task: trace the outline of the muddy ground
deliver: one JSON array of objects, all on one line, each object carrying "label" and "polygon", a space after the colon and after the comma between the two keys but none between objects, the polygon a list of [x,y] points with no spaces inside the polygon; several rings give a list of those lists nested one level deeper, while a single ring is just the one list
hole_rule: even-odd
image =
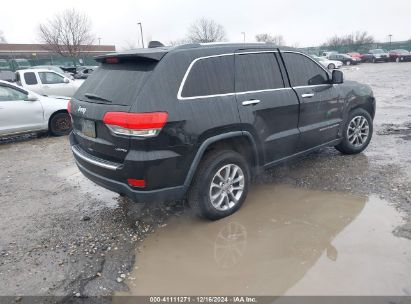
[{"label": "muddy ground", "polygon": [[[388,261],[379,259],[373,246],[378,243],[384,256],[391,255],[398,265],[387,269],[403,269],[410,273],[411,233],[411,63],[388,63],[384,64],[365,64],[344,69],[346,79],[356,80],[370,84],[373,88],[377,101],[374,135],[370,145],[364,153],[353,156],[342,155],[332,148],[326,148],[294,162],[271,169],[258,178],[249,198],[236,217],[214,224],[194,219],[185,202],[164,203],[136,206],[112,193],[94,185],[79,173],[74,163],[66,137],[28,136],[0,140],[0,294],[15,297],[27,295],[57,295],[67,299],[73,296],[106,295],[131,289],[135,294],[156,290],[162,281],[151,280],[157,272],[146,265],[154,265],[168,249],[194,248],[184,244],[184,234],[193,222],[195,229],[185,239],[204,239],[204,243],[208,242],[204,227],[224,237],[225,229],[235,229],[236,241],[242,244],[243,227],[247,227],[248,243],[258,249],[261,244],[258,240],[262,236],[276,241],[279,236],[272,231],[286,231],[285,239],[279,237],[278,242],[292,241],[300,245],[288,247],[290,251],[278,252],[278,260],[296,252],[297,262],[308,266],[285,274],[291,278],[286,285],[274,280],[270,286],[252,286],[251,292],[262,293],[272,290],[278,294],[307,294],[308,290],[318,290],[311,286],[319,278],[315,274],[324,254],[331,260],[336,259],[335,243],[351,244],[359,232],[352,227],[387,227],[386,241],[380,234],[366,234],[368,247],[362,248],[361,255],[372,267]],[[401,272],[393,274],[399,288],[386,289],[392,295],[411,294],[410,277]],[[304,241],[304,228],[283,229],[297,218],[296,214],[301,214],[300,222],[314,223],[318,229],[306,237],[313,242]],[[273,222],[276,229],[263,225],[251,225],[248,219],[265,215],[261,210],[270,210],[274,215],[261,223]],[[199,252],[182,250],[175,255],[181,258],[161,265],[179,265],[176,261],[195,256]],[[180,268],[167,267],[162,269],[165,277],[180,269],[189,269],[190,264],[181,264]],[[222,268],[234,263],[215,252],[214,257]],[[345,268],[356,268],[361,260],[343,259]],[[308,198],[309,209],[293,209],[295,203]],[[288,264],[270,263],[271,274]],[[253,273],[254,278],[264,279],[265,263],[260,272]],[[372,294],[372,289],[358,289],[353,294]],[[278,194],[279,199],[273,201],[273,205],[261,207]],[[378,281],[378,273],[371,273],[369,281]],[[141,290],[135,289],[138,282],[146,282]],[[257,258],[260,250],[247,250]],[[361,222],[363,218],[371,218],[370,225]],[[319,251],[314,257],[303,252]],[[320,246],[314,240],[327,243]],[[345,201],[347,208],[339,209]],[[324,272],[330,266],[319,268]],[[231,223],[241,223],[233,228]],[[386,213],[386,217],[374,217]],[[243,262],[242,269],[249,264]],[[271,256],[269,261],[277,260]],[[376,267],[381,272],[386,270]],[[194,260],[197,265],[202,262]]]}]

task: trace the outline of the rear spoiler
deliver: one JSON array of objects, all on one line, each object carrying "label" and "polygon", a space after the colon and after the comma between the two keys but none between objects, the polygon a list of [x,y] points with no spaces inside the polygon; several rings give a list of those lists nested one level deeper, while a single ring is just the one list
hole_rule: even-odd
[{"label": "rear spoiler", "polygon": [[128,51],[126,52],[111,53],[94,57],[96,61],[103,63],[109,58],[116,58],[120,61],[125,60],[132,60],[139,59],[155,61],[159,61],[169,52],[170,48],[165,47],[163,48],[141,49]]}]

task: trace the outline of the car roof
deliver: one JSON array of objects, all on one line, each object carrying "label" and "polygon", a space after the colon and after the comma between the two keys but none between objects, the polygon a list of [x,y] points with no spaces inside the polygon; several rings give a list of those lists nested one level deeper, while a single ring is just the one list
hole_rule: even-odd
[{"label": "car roof", "polygon": [[[0,84],[3,84],[7,86],[15,88],[19,90],[28,92],[29,93],[33,93],[33,92],[24,88],[20,86],[15,83],[6,81],[0,80]],[[36,95],[38,95],[37,93]]]},{"label": "car roof", "polygon": [[0,83],[11,85],[15,85],[13,83],[6,81],[0,80]]},{"label": "car roof", "polygon": [[[196,52],[206,51],[215,55],[234,52],[240,50],[251,49],[255,50],[274,49],[278,50],[278,46],[270,43],[232,43],[221,42],[217,43],[204,43],[188,44],[172,47],[164,47],[148,48],[131,50],[123,52],[111,53],[95,57],[96,61],[102,62],[104,59],[112,57],[125,58],[142,58],[150,60],[159,61],[168,53],[198,51]],[[292,50],[292,48],[282,48],[282,50]]]},{"label": "car roof", "polygon": [[23,69],[15,71],[17,72],[51,72],[58,73],[54,71],[49,69],[43,68],[32,68],[28,69]]}]

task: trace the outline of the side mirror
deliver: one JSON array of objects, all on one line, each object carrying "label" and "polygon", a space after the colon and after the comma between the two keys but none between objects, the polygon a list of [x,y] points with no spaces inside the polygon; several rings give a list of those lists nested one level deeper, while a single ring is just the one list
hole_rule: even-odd
[{"label": "side mirror", "polygon": [[333,70],[332,73],[332,84],[339,84],[343,83],[344,79],[343,81],[344,76],[343,78],[343,72],[338,70]]},{"label": "side mirror", "polygon": [[27,98],[24,100],[33,102],[35,101],[38,101],[38,97],[32,94],[28,94]]},{"label": "side mirror", "polygon": [[64,78],[64,83],[68,84],[69,82],[70,84],[70,80],[68,78]]}]

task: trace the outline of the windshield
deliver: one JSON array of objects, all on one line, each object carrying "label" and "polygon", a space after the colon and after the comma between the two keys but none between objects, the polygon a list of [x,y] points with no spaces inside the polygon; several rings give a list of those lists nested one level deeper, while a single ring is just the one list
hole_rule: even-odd
[{"label": "windshield", "polygon": [[374,49],[376,50],[371,50],[371,54],[372,53],[376,54],[385,53],[385,50],[381,49]]},{"label": "windshield", "polygon": [[51,68],[50,66],[50,69],[58,73],[63,74],[64,74],[64,72],[61,68],[56,66],[52,66]]},{"label": "windshield", "polygon": [[56,66],[35,66],[32,68],[41,69],[46,69],[54,71],[60,74],[64,74],[65,73],[60,67]]},{"label": "windshield", "polygon": [[104,64],[93,72],[75,94],[75,98],[85,101],[94,102],[98,102],[96,98],[91,99],[86,96],[97,96],[100,100],[104,99],[114,104],[127,105],[132,105],[136,99],[140,90],[156,66],[157,62],[139,61],[141,62],[131,62],[115,64]]}]

